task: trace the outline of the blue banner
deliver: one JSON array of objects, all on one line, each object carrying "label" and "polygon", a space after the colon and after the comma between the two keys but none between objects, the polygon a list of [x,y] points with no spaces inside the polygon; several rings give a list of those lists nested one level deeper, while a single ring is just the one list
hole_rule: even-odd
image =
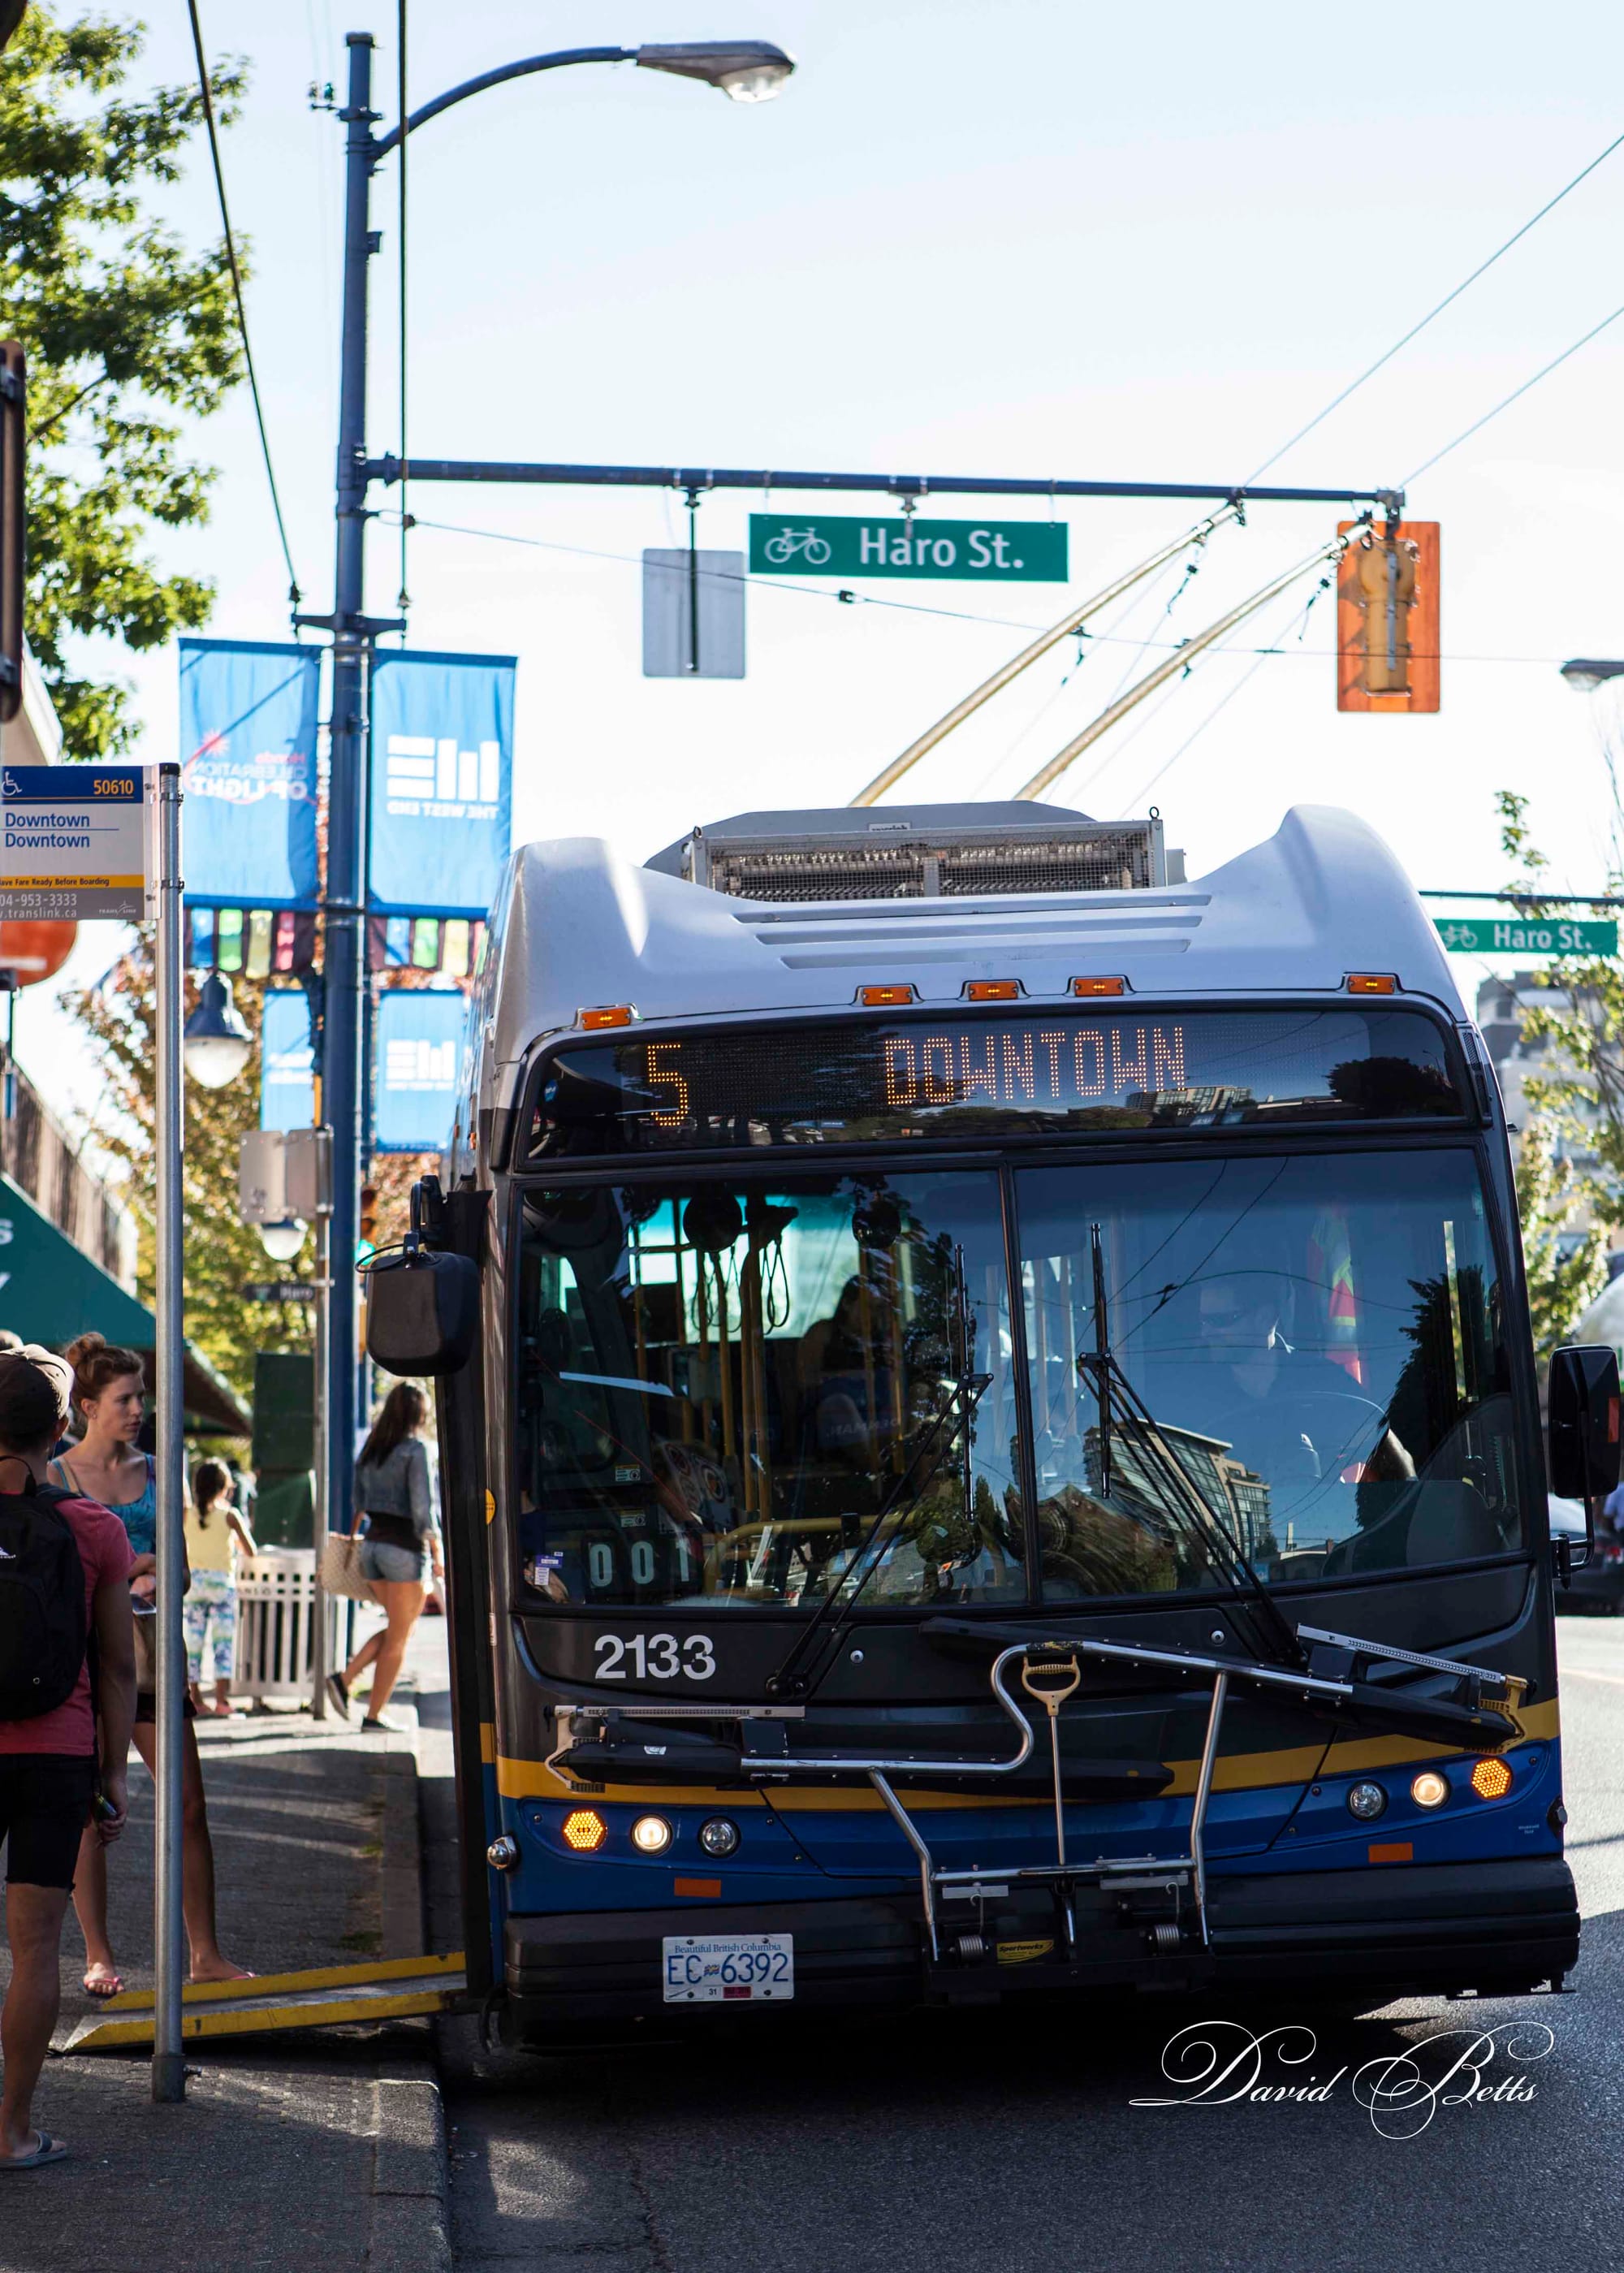
[{"label": "blue banner", "polygon": [[303,987],[268,990],[264,998],[261,1044],[261,1129],[281,1130],[308,1128],[315,1123],[315,1069],[308,995]]},{"label": "blue banner", "polygon": [[390,988],[381,994],[374,1025],[376,1057],[373,1151],[382,1152],[438,1152],[445,1146],[453,1121],[466,1016],[466,999],[460,990]]},{"label": "blue banner", "polygon": [[311,910],[318,896],[317,737],[321,650],[313,648],[241,641],[182,640],[180,649],[180,729],[183,792],[183,858],[187,900],[195,905]]},{"label": "blue banner", "polygon": [[513,658],[393,651],[378,655],[372,673],[369,904],[378,913],[483,917],[494,898],[510,849],[514,667]]}]

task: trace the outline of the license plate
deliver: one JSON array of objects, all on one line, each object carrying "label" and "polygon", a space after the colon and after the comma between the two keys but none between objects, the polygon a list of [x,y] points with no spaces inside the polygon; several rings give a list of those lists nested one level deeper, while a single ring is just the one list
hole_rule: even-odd
[{"label": "license plate", "polygon": [[666,2002],[737,2002],[792,1999],[794,1993],[793,1935],[786,1933],[746,1936],[674,1936],[662,1939],[663,1997]]}]

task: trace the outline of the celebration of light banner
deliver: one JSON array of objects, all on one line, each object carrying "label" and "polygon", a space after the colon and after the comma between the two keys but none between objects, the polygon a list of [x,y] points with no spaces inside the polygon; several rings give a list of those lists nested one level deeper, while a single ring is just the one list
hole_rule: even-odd
[{"label": "celebration of light banner", "polygon": [[269,990],[265,995],[261,1039],[261,1129],[282,1130],[308,1128],[315,1122],[315,1069],[309,999],[303,986]]},{"label": "celebration of light banner", "polygon": [[401,650],[378,654],[370,679],[370,907],[378,913],[483,918],[494,897],[510,851],[515,659]]},{"label": "celebration of light banner", "polygon": [[185,812],[184,831],[186,898],[194,905],[305,910],[315,907],[318,894],[317,739],[321,650],[291,645],[191,639],[180,641],[180,729]]},{"label": "celebration of light banner", "polygon": [[467,1009],[466,998],[459,989],[385,988],[379,1000],[375,1022],[374,1151],[378,1152],[419,1152],[442,1151],[449,1137],[453,1114]]}]

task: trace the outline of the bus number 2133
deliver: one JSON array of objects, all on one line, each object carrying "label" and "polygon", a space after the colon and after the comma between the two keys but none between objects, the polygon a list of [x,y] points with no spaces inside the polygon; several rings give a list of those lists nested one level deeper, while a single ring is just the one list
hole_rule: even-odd
[{"label": "bus number 2133", "polygon": [[673,1679],[680,1674],[693,1681],[708,1680],[717,1669],[711,1637],[690,1633],[680,1641],[670,1633],[623,1637],[608,1633],[598,1637],[594,1646],[602,1661],[595,1670],[598,1680],[627,1679],[626,1657],[632,1659],[631,1676],[637,1679]]}]

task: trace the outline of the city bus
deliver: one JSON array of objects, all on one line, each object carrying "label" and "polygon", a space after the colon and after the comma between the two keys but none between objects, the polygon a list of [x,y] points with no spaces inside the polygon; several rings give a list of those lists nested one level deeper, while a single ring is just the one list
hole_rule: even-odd
[{"label": "city bus", "polygon": [[544,2046],[782,2012],[1004,2004],[1137,1990],[1352,1997],[1554,1991],[1576,1961],[1580,1919],[1566,1860],[1552,1592],[1582,1548],[1549,1540],[1548,1486],[1594,1504],[1618,1480],[1618,1375],[1611,1351],[1565,1348],[1552,1361],[1544,1437],[1504,1118],[1491,1064],[1414,890],[1376,834],[1344,811],[1295,808],[1271,839],[1192,881],[1161,827],[1024,804],[751,814],[701,829],[640,867],[597,839],[534,843],[516,853],[491,920],[451,1149],[414,1196],[412,1236],[367,1273],[373,1358],[438,1378],[469,1987],[513,2043]]}]

